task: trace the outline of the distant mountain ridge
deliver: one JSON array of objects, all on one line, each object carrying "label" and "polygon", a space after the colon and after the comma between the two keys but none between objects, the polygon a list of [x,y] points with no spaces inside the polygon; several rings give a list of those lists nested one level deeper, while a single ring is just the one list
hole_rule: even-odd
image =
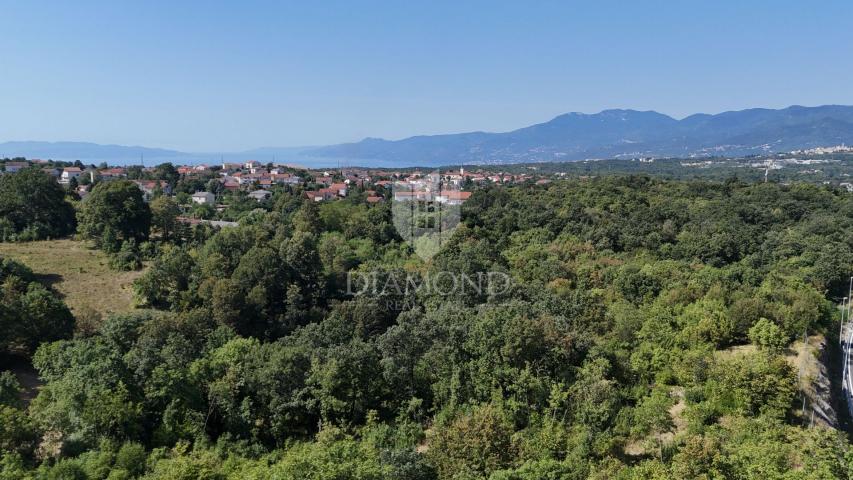
[{"label": "distant mountain ridge", "polygon": [[79,159],[84,160],[97,159],[134,160],[138,162],[144,156],[155,158],[170,157],[180,157],[190,155],[186,153],[173,150],[138,146],[106,145],[87,142],[73,142],[67,141],[55,142],[33,141],[8,141],[0,144],[0,156],[24,156],[28,158],[61,159]]},{"label": "distant mountain ridge", "polygon": [[142,160],[151,165],[164,162],[191,163],[252,160],[300,164],[311,167],[350,165],[383,167],[430,166],[461,164],[486,164],[661,156],[680,157],[703,156],[735,156],[787,151],[843,144],[853,145],[853,106],[827,105],[815,107],[794,106],[777,110],[759,108],[713,114],[695,114],[679,120],[654,111],[607,110],[594,114],[566,113],[546,122],[503,133],[475,132],[411,137],[395,141],[369,137],[359,142],[315,147],[263,147],[241,152],[221,153],[190,153],[164,149],[135,146],[105,145],[82,142],[0,142],[0,156],[69,160],[79,159],[87,163],[109,162],[119,164],[138,163]]},{"label": "distant mountain ridge", "polygon": [[564,161],[598,158],[653,156],[732,156],[775,152],[842,144],[853,144],[853,106],[828,105],[816,107],[793,106],[783,109],[752,109],[715,114],[695,114],[680,120],[652,111],[606,110],[596,114],[571,113],[560,115],[547,122],[503,133],[475,132],[443,135],[417,136],[395,141],[371,138],[354,143],[336,145],[307,150],[302,154],[332,157],[377,159],[388,161],[397,159],[420,165],[440,165],[466,163],[511,163],[545,161]]}]

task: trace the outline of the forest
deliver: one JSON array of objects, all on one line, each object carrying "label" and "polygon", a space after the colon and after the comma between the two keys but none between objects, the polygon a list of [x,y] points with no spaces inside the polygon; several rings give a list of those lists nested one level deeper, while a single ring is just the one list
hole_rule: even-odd
[{"label": "forest", "polygon": [[[853,479],[853,453],[845,430],[811,425],[802,413],[797,371],[788,360],[792,343],[806,335],[823,335],[832,346],[838,344],[838,303],[846,294],[853,264],[853,195],[829,185],[721,180],[675,180],[623,174],[531,184],[478,186],[462,207],[462,220],[451,239],[428,261],[418,256],[394,229],[390,202],[367,204],[359,194],[335,202],[306,202],[298,187],[277,189],[270,201],[233,214],[240,224],[236,228],[177,227],[171,198],[164,196],[147,203],[133,183],[120,180],[97,184],[85,201],[69,200],[36,171],[0,176],[0,229],[6,241],[28,241],[73,233],[112,255],[117,269],[145,268],[133,286],[139,309],[106,317],[94,328],[80,329],[65,305],[22,264],[7,258],[0,263],[0,351],[32,362],[43,384],[33,400],[21,400],[22,387],[11,372],[0,373],[0,479],[354,479],[365,480],[700,479]],[[511,278],[511,289],[346,289],[353,273],[381,277],[476,275],[492,272]],[[842,399],[838,407],[842,427],[846,421]],[[30,202],[36,190],[43,203]]]}]

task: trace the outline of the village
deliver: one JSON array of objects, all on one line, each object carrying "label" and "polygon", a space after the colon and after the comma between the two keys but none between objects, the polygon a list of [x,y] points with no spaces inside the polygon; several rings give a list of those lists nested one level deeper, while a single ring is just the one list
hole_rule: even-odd
[{"label": "village", "polygon": [[468,199],[476,187],[491,184],[535,183],[540,185],[550,182],[544,175],[509,173],[482,168],[467,171],[464,167],[434,171],[354,168],[338,169],[305,169],[298,166],[257,162],[186,165],[175,166],[169,163],[146,167],[136,166],[84,165],[78,161],[73,164],[36,159],[14,159],[3,162],[2,174],[12,174],[24,168],[37,167],[83,200],[98,183],[122,179],[130,180],[139,187],[146,202],[160,195],[177,197],[178,201],[184,208],[183,222],[195,224],[205,221],[217,226],[229,226],[232,222],[215,220],[215,213],[226,211],[230,199],[237,198],[262,203],[269,201],[277,188],[299,192],[309,201],[324,202],[340,200],[358,194],[358,198],[370,205],[390,201],[421,201],[460,205]]}]

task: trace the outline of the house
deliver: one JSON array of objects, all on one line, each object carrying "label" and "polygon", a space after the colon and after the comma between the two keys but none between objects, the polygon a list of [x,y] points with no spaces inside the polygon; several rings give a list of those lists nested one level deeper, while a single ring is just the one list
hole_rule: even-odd
[{"label": "house", "polygon": [[323,189],[319,189],[319,193],[324,196],[322,197],[326,200],[337,198],[338,194],[338,192],[330,188],[321,188]]},{"label": "house", "polygon": [[360,187],[364,187],[364,178],[359,177],[351,175],[348,175],[345,180],[344,182],[348,185],[356,185]]},{"label": "house", "polygon": [[143,193],[143,198],[145,202],[149,201],[154,194],[157,189],[160,188],[164,194],[171,194],[171,189],[168,184],[164,184],[160,181],[148,181],[134,180],[133,183],[137,185]]},{"label": "house", "polygon": [[41,169],[45,174],[58,178],[62,175],[62,170],[58,168],[52,167],[45,167]]},{"label": "house", "polygon": [[366,199],[367,202],[372,204],[379,203],[384,201],[384,197],[380,196],[367,196]]},{"label": "house", "polygon": [[328,189],[335,193],[335,195],[343,197],[347,196],[348,185],[344,183],[334,183],[329,185]]},{"label": "house", "polygon": [[75,179],[79,177],[82,173],[81,169],[77,167],[68,167],[64,168],[59,181],[62,184],[68,184],[72,178]]},{"label": "house", "polygon": [[101,170],[99,174],[102,180],[106,181],[122,177],[126,177],[126,170],[123,168],[118,167],[114,168],[110,168]]},{"label": "house", "polygon": [[323,194],[318,191],[307,191],[305,192],[304,192],[307,198],[313,201],[318,202],[322,201],[325,199]]},{"label": "house", "polygon": [[7,162],[5,165],[5,173],[15,173],[22,169],[26,168],[29,166],[28,162]]},{"label": "house", "polygon": [[424,191],[401,191],[399,190],[394,192],[394,201],[425,201],[429,202],[433,201],[433,197],[432,193]]},{"label": "house", "polygon": [[250,192],[248,195],[249,197],[254,199],[259,202],[261,202],[271,197],[271,192],[261,189]]},{"label": "house", "polygon": [[209,192],[195,192],[191,198],[193,203],[204,205],[213,205],[215,201],[215,197],[213,193]]},{"label": "house", "polygon": [[456,191],[446,191],[436,196],[436,201],[439,203],[443,203],[449,205],[460,205],[463,203],[471,196],[472,192]]},{"label": "house", "polygon": [[208,220],[192,218],[188,217],[179,216],[175,218],[178,222],[192,226],[200,225],[202,224],[211,226],[217,228],[230,228],[239,226],[238,222],[227,221],[213,220]]},{"label": "house", "polygon": [[302,180],[299,176],[288,174],[274,174],[272,178],[273,178],[276,183],[288,185],[296,185],[301,184]]},{"label": "house", "polygon": [[249,161],[244,164],[244,168],[248,170],[249,172],[254,174],[259,172],[261,168],[261,166],[260,162],[256,161]]}]

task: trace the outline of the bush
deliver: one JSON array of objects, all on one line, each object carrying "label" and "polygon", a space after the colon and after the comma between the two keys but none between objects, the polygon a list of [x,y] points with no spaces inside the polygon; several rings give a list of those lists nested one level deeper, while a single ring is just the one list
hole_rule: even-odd
[{"label": "bush", "polygon": [[115,466],[129,473],[133,477],[139,476],[145,471],[147,455],[145,449],[141,444],[135,443],[125,443],[119,450],[116,455]]},{"label": "bush", "polygon": [[0,404],[17,408],[21,407],[20,395],[22,388],[15,375],[10,371],[4,371],[0,373]]},{"label": "bush", "polygon": [[788,338],[780,327],[772,321],[762,317],[749,329],[748,335],[751,342],[759,347],[759,348],[774,352],[778,352],[784,349],[788,343]]},{"label": "bush", "polygon": [[124,271],[138,270],[142,265],[141,255],[135,240],[129,239],[123,242],[119,251],[112,255],[110,259],[110,266],[114,269]]}]

